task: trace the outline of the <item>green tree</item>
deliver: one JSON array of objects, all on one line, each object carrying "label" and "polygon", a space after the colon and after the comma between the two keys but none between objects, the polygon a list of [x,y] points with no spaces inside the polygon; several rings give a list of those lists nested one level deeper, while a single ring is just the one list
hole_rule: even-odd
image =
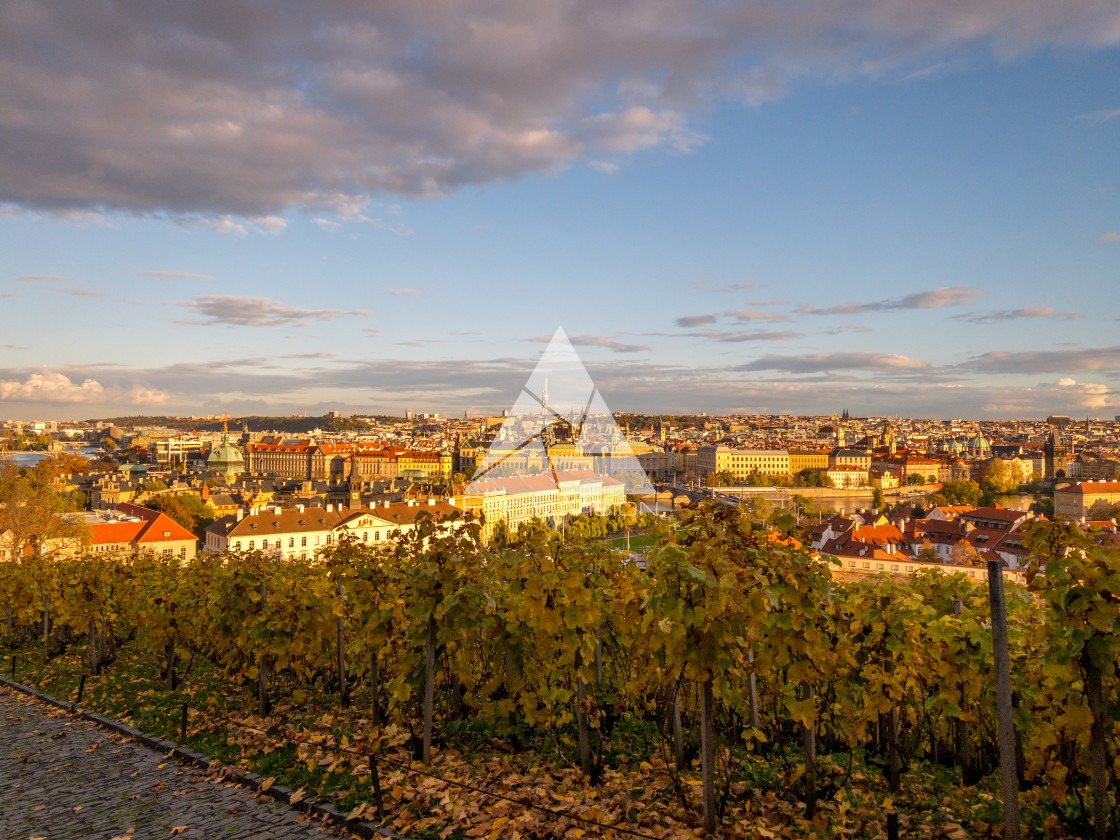
[{"label": "green tree", "polygon": [[930,496],[930,503],[934,505],[979,505],[984,493],[976,482],[968,479],[956,479],[945,482],[939,491]]},{"label": "green tree", "polygon": [[979,485],[983,491],[991,495],[1011,492],[1018,488],[1020,482],[1017,470],[1003,459],[996,457],[987,462],[982,470]]},{"label": "green tree", "polygon": [[875,487],[872,492],[872,503],[875,510],[880,511],[887,507],[885,496],[881,488]]}]

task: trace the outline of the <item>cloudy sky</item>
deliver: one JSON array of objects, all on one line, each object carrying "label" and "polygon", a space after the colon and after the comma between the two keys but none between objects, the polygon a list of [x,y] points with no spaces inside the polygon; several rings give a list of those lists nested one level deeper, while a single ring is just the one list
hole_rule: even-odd
[{"label": "cloudy sky", "polygon": [[835,0],[831,2],[648,0],[464,0],[460,2],[179,2],[0,0],[0,418],[76,418],[128,413],[497,411],[510,405],[557,325],[573,339],[610,408],[621,411],[851,413],[970,418],[1120,413],[1120,9],[1113,0]]}]

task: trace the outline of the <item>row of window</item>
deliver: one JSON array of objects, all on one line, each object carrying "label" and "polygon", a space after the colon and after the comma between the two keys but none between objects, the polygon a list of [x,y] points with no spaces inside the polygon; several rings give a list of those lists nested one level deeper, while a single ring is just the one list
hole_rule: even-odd
[{"label": "row of window", "polygon": [[[261,540],[260,549],[265,550],[270,548],[283,549],[283,541],[281,537],[271,541],[266,538]],[[256,547],[256,539],[249,539],[244,546],[246,550],[253,551]],[[232,543],[232,548],[236,551],[243,550],[243,541],[237,540]],[[382,531],[376,530],[372,532],[374,542],[380,542],[382,538]],[[361,542],[370,542],[370,531],[362,531],[361,535]],[[308,547],[308,541],[307,536],[300,536],[300,547]],[[325,539],[327,545],[333,544],[335,535],[328,533]],[[288,537],[288,548],[296,547],[295,537]],[[316,546],[321,544],[317,535],[314,542]]]}]

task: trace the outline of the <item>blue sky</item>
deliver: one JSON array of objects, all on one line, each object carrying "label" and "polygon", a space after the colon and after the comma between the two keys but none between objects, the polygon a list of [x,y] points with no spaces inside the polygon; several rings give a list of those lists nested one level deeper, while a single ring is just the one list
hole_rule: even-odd
[{"label": "blue sky", "polygon": [[968,418],[1120,415],[1117,284],[1120,272],[1120,12],[1104,3],[951,3],[935,18],[921,2],[850,2],[742,17],[738,7],[659,0],[604,21],[594,3],[450,4],[431,18],[409,6],[371,14],[339,1],[310,21],[299,7],[275,3],[263,17],[239,2],[191,13],[169,3],[138,11],[116,4],[22,3],[0,49],[0,194],[0,417],[78,418],[128,413],[218,413],[497,411],[509,406],[557,325],[572,338],[609,406],[620,411],[852,413]]}]

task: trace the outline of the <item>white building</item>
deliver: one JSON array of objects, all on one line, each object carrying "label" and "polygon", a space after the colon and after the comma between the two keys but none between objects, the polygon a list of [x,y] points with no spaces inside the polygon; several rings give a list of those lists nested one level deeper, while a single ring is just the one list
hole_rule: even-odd
[{"label": "white building", "polygon": [[568,518],[583,514],[605,515],[617,510],[626,502],[625,486],[621,481],[586,470],[557,471],[555,481],[551,474],[484,479],[470,483],[456,500],[463,512],[485,516],[483,538],[488,541],[500,521],[504,522],[511,532],[515,532],[519,526],[536,518],[556,528]]},{"label": "white building", "polygon": [[349,508],[343,505],[319,507],[297,506],[293,508],[267,507],[225,516],[217,520],[206,530],[205,551],[214,553],[261,550],[281,557],[306,559],[315,556],[328,546],[337,543],[341,534],[351,534],[363,543],[378,545],[392,542],[414,528],[421,513],[426,513],[437,521],[454,513],[456,509],[448,502],[431,499],[426,504],[412,501],[387,503],[370,507]]}]

